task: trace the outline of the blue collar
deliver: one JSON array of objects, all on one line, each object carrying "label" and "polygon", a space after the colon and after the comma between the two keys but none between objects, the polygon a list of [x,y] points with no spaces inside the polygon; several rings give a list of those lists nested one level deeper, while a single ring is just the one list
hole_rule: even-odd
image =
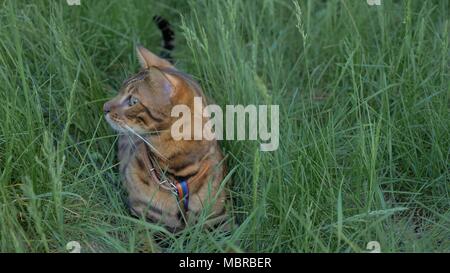
[{"label": "blue collar", "polygon": [[189,210],[188,209],[189,203],[189,191],[188,184],[186,180],[180,180],[176,185],[178,197],[178,201],[182,204],[185,211]]}]

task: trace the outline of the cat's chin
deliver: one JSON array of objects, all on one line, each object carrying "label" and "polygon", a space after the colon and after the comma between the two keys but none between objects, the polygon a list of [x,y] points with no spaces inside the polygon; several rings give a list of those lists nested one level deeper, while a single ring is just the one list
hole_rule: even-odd
[{"label": "cat's chin", "polygon": [[112,118],[108,115],[105,115],[105,118],[108,123],[112,128],[114,130],[120,133],[127,133],[127,130],[119,125],[118,123],[111,119]]}]

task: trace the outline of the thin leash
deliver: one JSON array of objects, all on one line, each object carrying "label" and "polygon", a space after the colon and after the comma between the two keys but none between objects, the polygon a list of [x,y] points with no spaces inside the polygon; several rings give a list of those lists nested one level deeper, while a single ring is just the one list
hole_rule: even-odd
[{"label": "thin leash", "polygon": [[[175,183],[163,172],[154,158],[150,153],[147,146],[145,146],[147,154],[149,161],[152,166],[149,170],[151,174],[153,179],[157,182],[159,186],[166,190],[172,192],[176,196],[181,208],[186,212],[189,208],[189,188],[187,180],[183,179],[179,181],[175,179]],[[160,170],[160,176],[157,171],[156,166],[158,166]]]},{"label": "thin leash", "polygon": [[[157,182],[158,186],[162,188],[167,191],[171,192],[177,199],[181,209],[185,212],[189,210],[189,187],[187,181],[184,179],[176,183],[171,180],[164,174],[154,158],[151,154],[149,150],[147,145],[147,141],[143,141],[147,156],[149,162],[145,161],[144,162],[147,170],[153,179],[153,180]],[[163,174],[165,178],[161,179],[156,170],[157,165],[161,171],[159,173]],[[129,135],[129,142],[133,145],[135,149],[137,149],[136,145]],[[148,166],[148,162],[150,165],[152,166]]]}]

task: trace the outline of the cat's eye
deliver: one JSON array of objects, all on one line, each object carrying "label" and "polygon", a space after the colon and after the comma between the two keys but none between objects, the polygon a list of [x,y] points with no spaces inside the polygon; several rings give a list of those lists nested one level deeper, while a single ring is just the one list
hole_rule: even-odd
[{"label": "cat's eye", "polygon": [[138,103],[140,101],[135,97],[131,96],[129,99],[128,104],[130,106],[132,106]]}]

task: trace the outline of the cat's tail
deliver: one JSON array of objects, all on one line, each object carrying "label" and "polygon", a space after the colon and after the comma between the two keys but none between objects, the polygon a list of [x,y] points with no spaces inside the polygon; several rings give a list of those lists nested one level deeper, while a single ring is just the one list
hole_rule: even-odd
[{"label": "cat's tail", "polygon": [[174,32],[169,22],[165,19],[159,16],[154,16],[153,19],[157,26],[160,30],[162,34],[162,47],[163,49],[160,55],[162,57],[173,63],[173,59],[171,55],[171,53],[174,48]]}]

